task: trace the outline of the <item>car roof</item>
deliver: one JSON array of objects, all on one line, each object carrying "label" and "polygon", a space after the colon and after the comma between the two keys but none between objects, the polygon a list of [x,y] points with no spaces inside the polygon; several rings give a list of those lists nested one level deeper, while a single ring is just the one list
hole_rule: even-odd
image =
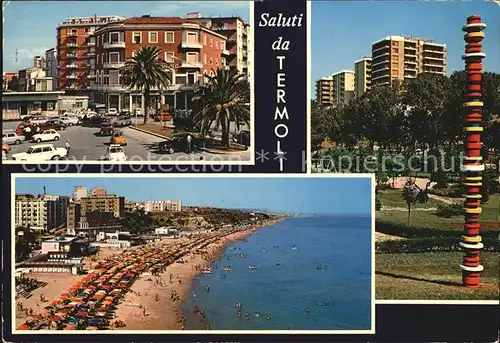
[{"label": "car roof", "polygon": [[119,144],[110,144],[108,148],[114,148],[121,147],[121,145]]},{"label": "car roof", "polygon": [[29,147],[32,148],[47,147],[54,147],[54,145],[52,144],[36,144]]}]

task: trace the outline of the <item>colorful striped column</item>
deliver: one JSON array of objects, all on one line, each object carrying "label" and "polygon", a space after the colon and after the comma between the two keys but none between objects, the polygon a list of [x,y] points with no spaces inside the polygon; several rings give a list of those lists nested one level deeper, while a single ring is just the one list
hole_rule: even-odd
[{"label": "colorful striped column", "polygon": [[480,262],[480,251],[483,247],[482,239],[480,235],[480,223],[479,218],[482,211],[480,189],[482,185],[482,173],[484,169],[481,153],[482,111],[483,104],[482,83],[482,59],[486,56],[482,51],[482,42],[484,35],[482,31],[487,27],[481,20],[480,16],[474,15],[467,18],[467,24],[461,29],[466,32],[464,39],[466,43],[465,48],[465,53],[461,58],[465,60],[467,79],[467,89],[466,100],[464,104],[465,111],[464,124],[465,137],[464,146],[465,154],[462,169],[464,176],[463,183],[465,191],[464,214],[465,218],[463,235],[461,237],[460,246],[465,253],[461,267],[464,286],[474,288],[478,287],[480,282],[480,272],[484,269]]}]

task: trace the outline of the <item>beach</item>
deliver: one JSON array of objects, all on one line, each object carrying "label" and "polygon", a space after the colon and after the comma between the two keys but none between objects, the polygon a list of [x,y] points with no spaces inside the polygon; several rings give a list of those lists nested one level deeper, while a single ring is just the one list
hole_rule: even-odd
[{"label": "beach", "polygon": [[[198,235],[193,238],[165,238],[159,241],[118,251],[113,249],[102,249],[98,255],[86,259],[85,264],[87,270],[93,272],[92,268],[112,274],[113,266],[119,262],[128,261],[131,266],[133,261],[138,267],[137,275],[130,281],[131,287],[116,304],[116,309],[112,310],[113,321],[123,322],[124,326],[116,328],[111,326],[110,329],[123,330],[179,330],[183,328],[183,322],[180,318],[180,313],[183,301],[190,295],[191,282],[222,253],[229,243],[244,239],[262,227],[275,224],[280,220],[271,220],[255,224],[244,230],[230,230]],[[32,273],[28,275],[48,284],[31,292],[32,296],[28,299],[20,298],[16,301],[25,308],[31,308],[35,314],[45,317],[50,316],[44,308],[51,302],[58,302],[61,294],[68,291],[69,286],[82,281],[82,275],[36,273]],[[16,318],[17,328],[31,318],[18,310]],[[140,266],[150,259],[163,254],[153,263],[146,264],[150,268],[144,270]],[[41,293],[46,298],[46,302],[39,301]],[[169,256],[174,256],[172,260],[168,260]]]}]

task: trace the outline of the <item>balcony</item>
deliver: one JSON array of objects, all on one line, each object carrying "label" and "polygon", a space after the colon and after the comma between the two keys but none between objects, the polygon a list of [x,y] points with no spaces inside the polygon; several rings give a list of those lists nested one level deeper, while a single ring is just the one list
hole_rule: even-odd
[{"label": "balcony", "polygon": [[441,55],[445,53],[443,50],[437,50],[437,49],[424,46],[423,51],[423,52],[427,52],[432,53],[441,54]]},{"label": "balcony", "polygon": [[103,63],[103,68],[108,69],[119,69],[125,66],[125,62],[121,61],[116,61],[118,62],[107,62]]},{"label": "balcony", "polygon": [[69,32],[67,36],[73,37],[77,37],[78,35],[78,33],[76,32]]},{"label": "balcony", "polygon": [[444,65],[436,63],[425,61],[423,63],[424,66],[435,67],[440,68],[444,68]]},{"label": "balcony", "polygon": [[374,67],[381,64],[386,64],[390,62],[390,61],[388,58],[383,60],[372,64],[372,69],[377,69],[375,68]]},{"label": "balcony", "polygon": [[78,65],[74,64],[68,64],[67,63],[66,68],[78,68]]},{"label": "balcony", "polygon": [[96,78],[96,75],[94,74],[88,74],[87,77],[88,79],[92,79]]},{"label": "balcony", "polygon": [[188,42],[187,40],[183,40],[181,44],[181,48],[184,49],[201,49],[203,46],[201,42]]},{"label": "balcony", "polygon": [[70,42],[65,44],[67,48],[68,47],[76,47],[79,45],[75,42]]},{"label": "balcony", "polygon": [[444,60],[444,57],[443,56],[437,57],[425,55],[423,56],[424,60],[426,59],[430,59],[442,61]]},{"label": "balcony", "polygon": [[388,45],[384,46],[383,46],[379,48],[372,50],[372,54],[376,52],[381,51],[385,49],[389,49],[391,47]]},{"label": "balcony", "polygon": [[201,69],[203,68],[203,64],[201,61],[195,62],[194,63],[183,60],[181,63],[180,68],[194,68]]},{"label": "balcony", "polygon": [[77,54],[75,53],[70,53],[66,54],[66,57],[71,58],[76,58],[77,56]]},{"label": "balcony", "polygon": [[91,52],[87,52],[84,54],[86,57],[87,58],[91,58],[95,56],[95,51],[89,51]]},{"label": "balcony", "polygon": [[94,46],[97,44],[93,41],[89,41],[85,43],[87,44],[85,45],[90,46]]},{"label": "balcony", "polygon": [[108,42],[103,44],[104,49],[122,48],[125,48],[125,42],[123,41],[121,42]]},{"label": "balcony", "polygon": [[79,77],[76,75],[67,75],[66,78],[69,79],[76,79]]}]

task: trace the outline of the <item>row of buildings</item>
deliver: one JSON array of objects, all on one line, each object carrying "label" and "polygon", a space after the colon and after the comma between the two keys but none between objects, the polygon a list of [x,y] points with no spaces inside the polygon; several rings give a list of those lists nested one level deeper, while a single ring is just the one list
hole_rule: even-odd
[{"label": "row of buildings", "polygon": [[[164,105],[174,109],[189,109],[193,92],[196,86],[206,81],[205,75],[209,75],[220,68],[234,67],[241,73],[249,76],[251,35],[249,24],[239,17],[204,17],[199,13],[191,13],[183,17],[152,17],[148,15],[137,17],[125,18],[117,16],[98,16],[79,18],[69,18],[57,27],[56,47],[47,50],[44,57],[40,56],[35,57],[33,67],[14,73],[4,73],[3,90],[48,92],[53,91],[63,91],[69,95],[87,97],[89,103],[102,104],[109,108],[133,111],[137,108],[141,108],[144,100],[139,89],[131,90],[124,86],[120,70],[139,48],[146,46],[153,46],[160,49],[160,58],[171,64],[172,72],[172,81],[168,89],[155,89],[152,93],[152,103],[158,106]],[[18,104],[11,104],[9,110],[14,110]]]},{"label": "row of buildings", "polygon": [[429,39],[404,36],[389,36],[373,43],[371,57],[364,57],[355,62],[354,70],[343,70],[322,78],[316,82],[316,99],[319,104],[326,106],[333,106],[341,104],[348,104],[353,98],[361,96],[372,88],[381,85],[389,85],[395,80],[403,81],[407,79],[414,78],[421,73],[430,73],[446,75],[446,45],[434,42]]},{"label": "row of buildings", "polygon": [[180,200],[149,201],[136,203],[123,197],[108,193],[104,187],[97,187],[88,191],[86,187],[78,186],[74,190],[72,196],[63,196],[47,195],[44,189],[42,194],[35,195],[31,194],[16,194],[15,203],[15,227],[26,227],[38,231],[53,231],[64,227],[69,235],[76,235],[80,232],[96,231],[100,228],[119,228],[119,219],[124,217],[126,212],[131,212],[137,209],[142,209],[147,212],[182,211],[182,205]]}]

